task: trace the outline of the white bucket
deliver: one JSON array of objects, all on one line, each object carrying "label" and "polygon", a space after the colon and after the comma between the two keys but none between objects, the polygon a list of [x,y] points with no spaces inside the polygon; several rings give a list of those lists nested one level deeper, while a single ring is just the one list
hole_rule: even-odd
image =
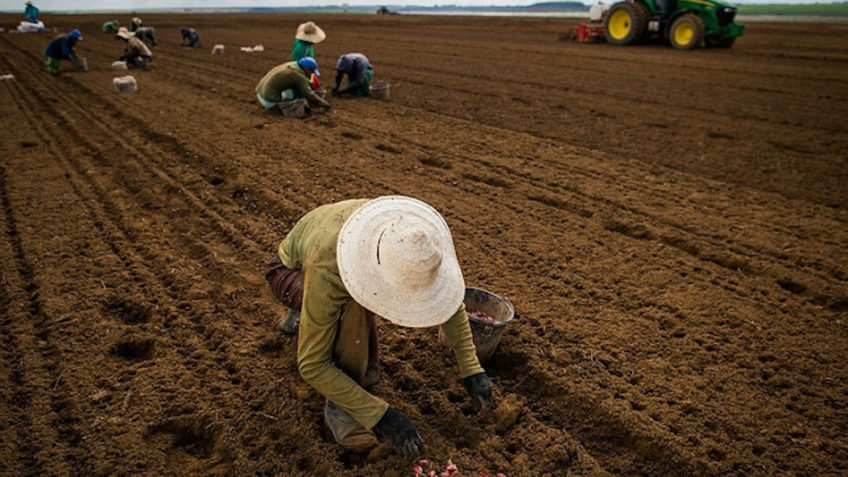
[{"label": "white bucket", "polygon": [[88,70],[87,62],[87,58],[83,57],[84,58],[78,58],[74,61],[72,61],[73,66],[75,71],[78,72],[87,72]]},{"label": "white bucket", "polygon": [[390,87],[389,83],[378,83],[370,86],[370,97],[380,100],[390,100]]},{"label": "white bucket", "polygon": [[224,45],[222,44],[217,44],[213,46],[212,54],[215,55],[220,55],[224,53]]},{"label": "white bucket", "polygon": [[117,71],[127,71],[128,69],[127,65],[125,61],[116,61],[111,64],[111,69]]},{"label": "white bucket", "polygon": [[137,91],[137,83],[134,77],[130,75],[113,78],[113,83],[118,93],[133,93]]},{"label": "white bucket", "polygon": [[287,117],[304,118],[309,114],[308,104],[305,98],[299,98],[294,100],[282,101],[279,105],[279,109],[282,115]]}]

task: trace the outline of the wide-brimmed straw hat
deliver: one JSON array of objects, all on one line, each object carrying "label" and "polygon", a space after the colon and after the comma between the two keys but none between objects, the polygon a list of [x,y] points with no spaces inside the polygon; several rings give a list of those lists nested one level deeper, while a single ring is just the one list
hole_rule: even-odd
[{"label": "wide-brimmed straw hat", "polygon": [[326,38],[326,33],[312,21],[304,22],[298,26],[295,38],[304,41],[314,43],[318,43],[322,41]]},{"label": "wide-brimmed straw hat", "polygon": [[459,309],[464,297],[465,285],[448,226],[443,217],[431,206],[414,198],[402,196],[384,196],[368,202],[351,214],[342,227],[337,241],[337,261],[341,278],[351,297],[365,308],[395,324],[408,327],[428,327],[443,324]]},{"label": "wide-brimmed straw hat", "polygon": [[130,39],[134,34],[131,32],[125,27],[119,27],[118,32],[117,30],[116,36],[126,40]]}]

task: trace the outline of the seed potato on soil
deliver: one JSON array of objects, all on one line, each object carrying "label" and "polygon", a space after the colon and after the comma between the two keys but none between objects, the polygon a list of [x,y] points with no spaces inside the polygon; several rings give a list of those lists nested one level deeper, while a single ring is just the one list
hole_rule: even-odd
[{"label": "seed potato on soil", "polygon": [[[304,15],[144,15],[161,40],[150,70],[138,72],[136,94],[116,94],[111,66],[120,52],[111,35],[100,33],[103,15],[44,16],[61,31],[80,27],[89,71],[52,77],[40,70],[49,34],[0,34],[0,73],[15,77],[0,83],[0,416],[0,475],[408,475],[415,461],[381,450],[364,457],[341,451],[322,422],[323,400],[296,373],[295,338],[272,331],[271,322],[284,311],[271,297],[262,278],[264,261],[297,219],[317,205],[348,198],[398,194],[420,197],[442,212],[451,228],[466,282],[509,299],[517,311],[487,369],[504,408],[478,417],[460,382],[452,353],[438,343],[436,329],[402,329],[380,322],[383,378],[373,391],[412,418],[427,445],[424,460],[455,463],[464,475],[769,475],[838,475],[848,472],[846,340],[848,249],[848,133],[848,25],[753,23],[733,48],[681,52],[659,44],[630,48],[564,43],[557,38],[577,21],[548,18],[471,18],[394,15],[309,15],[329,35],[315,50],[326,82],[340,53],[360,50],[374,62],[375,80],[391,84],[391,102],[331,98],[333,112],[299,120],[263,112],[253,90],[265,72],[288,57],[295,29]],[[191,23],[209,45],[264,45],[250,54],[179,48],[179,28]],[[18,15],[1,15],[0,24],[14,24]]]}]

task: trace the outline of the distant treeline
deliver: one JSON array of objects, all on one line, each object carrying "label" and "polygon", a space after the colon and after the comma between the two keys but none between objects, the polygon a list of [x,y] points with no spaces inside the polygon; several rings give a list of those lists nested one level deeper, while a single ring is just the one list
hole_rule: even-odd
[{"label": "distant treeline", "polygon": [[805,15],[826,16],[848,16],[848,2],[842,2],[840,3],[791,4],[777,4],[739,5],[738,10],[739,14],[748,15],[788,15],[801,16]]},{"label": "distant treeline", "polygon": [[298,12],[305,11],[330,13],[345,12],[349,13],[374,12],[383,8],[389,11],[401,13],[405,11],[444,11],[448,12],[453,11],[546,11],[569,10],[587,10],[590,5],[574,1],[558,1],[556,2],[542,2],[524,6],[493,6],[441,5],[434,6],[416,5],[394,5],[388,4],[384,5],[364,6],[360,5],[292,7],[264,7],[248,8],[247,10],[253,12]]}]

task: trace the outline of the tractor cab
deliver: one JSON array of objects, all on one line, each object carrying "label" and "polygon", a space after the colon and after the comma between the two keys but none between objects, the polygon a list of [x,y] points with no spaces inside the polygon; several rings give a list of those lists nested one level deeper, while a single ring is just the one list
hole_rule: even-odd
[{"label": "tractor cab", "polygon": [[604,18],[604,34],[607,41],[614,45],[631,45],[656,37],[667,40],[677,49],[693,49],[705,46],[723,48],[731,48],[736,38],[744,34],[744,25],[735,23],[736,8],[726,3],[712,0],[628,0],[612,5]]}]

